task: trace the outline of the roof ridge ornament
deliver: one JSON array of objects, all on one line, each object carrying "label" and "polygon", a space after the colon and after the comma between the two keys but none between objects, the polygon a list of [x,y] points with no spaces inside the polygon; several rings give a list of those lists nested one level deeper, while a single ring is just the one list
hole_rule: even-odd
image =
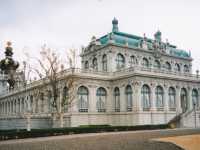
[{"label": "roof ridge ornament", "polygon": [[154,35],[154,39],[158,41],[159,42],[163,41],[162,40],[161,38],[162,34],[159,29]]},{"label": "roof ridge ornament", "polygon": [[118,26],[118,21],[114,16],[114,19],[112,21],[112,26],[113,24],[112,28],[112,32],[118,32],[119,31]]}]

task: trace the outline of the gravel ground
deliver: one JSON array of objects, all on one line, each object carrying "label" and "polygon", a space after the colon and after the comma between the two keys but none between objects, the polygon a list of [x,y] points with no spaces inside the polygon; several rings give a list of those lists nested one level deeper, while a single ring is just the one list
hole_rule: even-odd
[{"label": "gravel ground", "polygon": [[182,150],[181,148],[171,143],[159,142],[151,139],[154,139],[164,137],[178,136],[183,135],[200,134],[200,129],[179,129],[177,130],[167,130],[145,131],[138,131],[110,133],[85,134],[79,135],[69,135],[65,136],[49,137],[32,139],[12,140],[8,141],[0,142],[0,150]]}]

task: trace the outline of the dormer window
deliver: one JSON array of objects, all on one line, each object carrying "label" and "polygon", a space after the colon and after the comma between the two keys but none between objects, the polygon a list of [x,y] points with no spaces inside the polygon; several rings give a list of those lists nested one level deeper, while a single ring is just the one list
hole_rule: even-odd
[{"label": "dormer window", "polygon": [[117,54],[116,65],[117,63],[117,69],[120,69],[125,67],[125,58],[122,54],[118,53],[120,54]]}]

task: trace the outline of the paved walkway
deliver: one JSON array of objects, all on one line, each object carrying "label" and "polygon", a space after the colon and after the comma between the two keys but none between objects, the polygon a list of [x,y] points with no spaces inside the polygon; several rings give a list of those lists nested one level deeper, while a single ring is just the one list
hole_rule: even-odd
[{"label": "paved walkway", "polygon": [[156,139],[157,141],[170,142],[175,144],[178,145],[184,149],[189,150],[199,150],[200,148],[200,134],[196,135],[187,135],[183,136],[169,137],[164,138]]},{"label": "paved walkway", "polygon": [[200,134],[200,129],[174,129],[172,130],[165,130],[143,131],[120,132],[104,133],[87,134],[73,135],[59,136],[39,138],[29,139],[13,140],[0,142],[0,150],[183,150],[174,144],[152,140],[152,139],[166,137],[186,135]]}]

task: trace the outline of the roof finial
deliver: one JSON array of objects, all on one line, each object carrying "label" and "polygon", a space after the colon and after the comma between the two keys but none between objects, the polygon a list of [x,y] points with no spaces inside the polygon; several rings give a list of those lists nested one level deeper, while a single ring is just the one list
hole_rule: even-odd
[{"label": "roof finial", "polygon": [[119,31],[118,28],[118,21],[114,16],[114,19],[112,21],[113,29],[112,27],[112,32],[118,32]]},{"label": "roof finial", "polygon": [[160,43],[161,41],[161,34],[162,34],[159,29],[154,35],[155,40],[159,41]]}]

